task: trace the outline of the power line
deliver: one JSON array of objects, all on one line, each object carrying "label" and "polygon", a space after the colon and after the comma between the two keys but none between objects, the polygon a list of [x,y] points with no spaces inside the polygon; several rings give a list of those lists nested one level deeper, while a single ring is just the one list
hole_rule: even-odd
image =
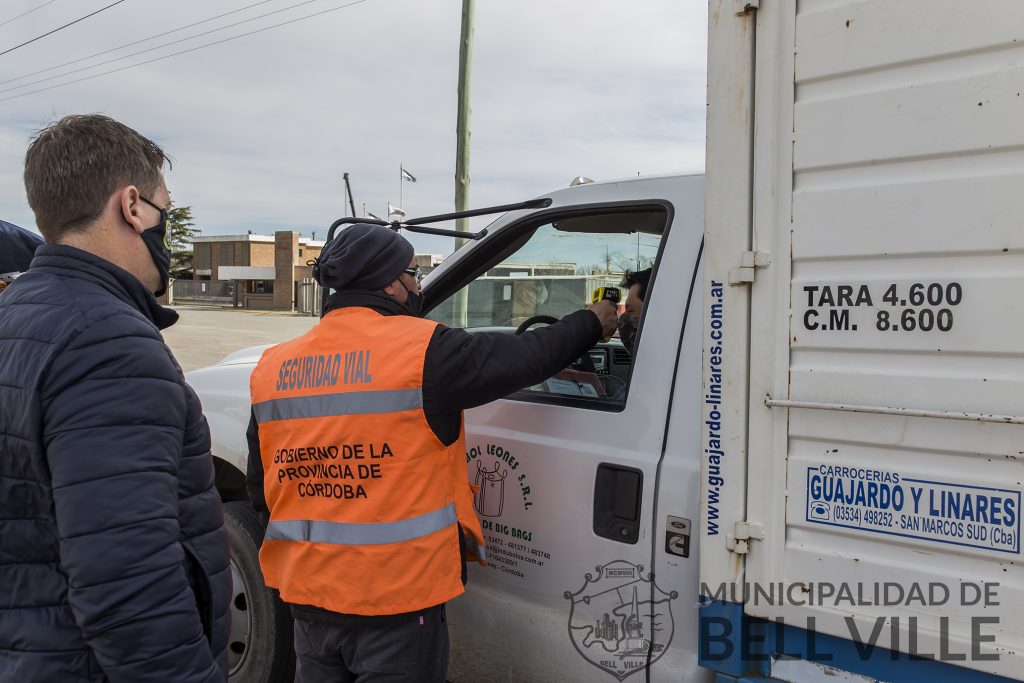
[{"label": "power line", "polygon": [[1,52],[0,57],[19,48],[25,46],[82,21],[104,11],[125,1],[126,0],[116,0],[116,1],[102,8],[39,36]]},{"label": "power line", "polygon": [[170,41],[166,43],[134,52],[129,54],[51,76],[1,90],[0,94],[10,92],[59,78],[110,64],[177,44],[234,27],[297,8],[321,0],[303,0],[303,1],[289,6],[217,28],[195,34],[188,37]]},{"label": "power line", "polygon": [[355,0],[355,1],[339,6],[248,32],[159,57],[104,72],[43,88],[0,99],[3,102],[81,82],[159,61],[237,39],[325,14],[366,2],[369,0]]},{"label": "power line", "polygon": [[51,4],[57,0],[47,0],[49,1],[44,3],[22,13],[4,22],[0,23],[0,27],[4,26],[45,6]]},{"label": "power line", "polygon": [[[0,81],[1,85],[33,76],[84,61],[142,43],[221,18],[273,1],[274,0],[263,0],[234,10],[154,35],[84,57],[71,60],[67,62],[46,68],[11,79]],[[49,0],[52,2],[57,0]]]}]

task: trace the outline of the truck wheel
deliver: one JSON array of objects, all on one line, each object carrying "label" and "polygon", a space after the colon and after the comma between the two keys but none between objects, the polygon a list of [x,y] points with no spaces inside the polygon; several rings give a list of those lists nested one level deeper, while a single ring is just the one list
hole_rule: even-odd
[{"label": "truck wheel", "polygon": [[294,673],[294,656],[292,619],[289,609],[280,599],[277,592],[265,586],[258,559],[259,548],[263,537],[263,529],[255,512],[247,501],[225,503],[224,508],[225,525],[231,548],[230,564],[233,586],[230,609],[231,621],[228,644],[229,680],[234,683],[274,683],[292,681]]}]

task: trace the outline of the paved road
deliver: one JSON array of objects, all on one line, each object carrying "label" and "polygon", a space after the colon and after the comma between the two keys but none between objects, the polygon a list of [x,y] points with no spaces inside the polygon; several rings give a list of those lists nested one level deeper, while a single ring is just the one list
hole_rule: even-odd
[{"label": "paved road", "polygon": [[319,318],[278,313],[202,307],[174,307],[181,317],[176,324],[163,331],[164,339],[173,352],[185,372],[213,364],[230,353],[249,346],[278,343],[298,336],[309,330]]}]

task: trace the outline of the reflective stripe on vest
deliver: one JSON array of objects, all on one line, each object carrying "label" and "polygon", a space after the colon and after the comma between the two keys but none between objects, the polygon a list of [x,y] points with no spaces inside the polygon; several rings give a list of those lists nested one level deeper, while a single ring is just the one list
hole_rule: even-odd
[{"label": "reflective stripe on vest", "polygon": [[261,424],[272,421],[307,418],[388,413],[422,408],[422,388],[392,390],[343,392],[271,399],[252,405],[257,422]]},{"label": "reflective stripe on vest", "polygon": [[467,533],[466,533],[463,540],[466,546],[469,555],[479,561],[487,561],[487,556],[485,546],[479,544]]},{"label": "reflective stripe on vest", "polygon": [[319,520],[272,520],[268,526],[265,538],[271,540],[325,543],[339,545],[375,545],[402,542],[425,536],[456,524],[457,516],[454,503],[420,516],[394,522],[361,524],[332,522]]}]

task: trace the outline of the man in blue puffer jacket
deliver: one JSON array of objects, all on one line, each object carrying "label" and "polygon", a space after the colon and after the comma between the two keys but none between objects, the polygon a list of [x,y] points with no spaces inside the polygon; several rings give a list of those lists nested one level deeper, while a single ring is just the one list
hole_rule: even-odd
[{"label": "man in blue puffer jacket", "polygon": [[154,296],[167,288],[169,255],[165,240],[169,195],[162,174],[165,155],[157,145],[126,126],[104,116],[68,116],[40,132],[27,151],[25,170],[27,196],[46,244],[38,249],[30,268],[0,295],[0,681],[114,681],[167,683],[225,681],[230,589],[229,551],[211,457],[209,431],[198,401],[159,332],[176,321],[177,313],[159,306]]}]

